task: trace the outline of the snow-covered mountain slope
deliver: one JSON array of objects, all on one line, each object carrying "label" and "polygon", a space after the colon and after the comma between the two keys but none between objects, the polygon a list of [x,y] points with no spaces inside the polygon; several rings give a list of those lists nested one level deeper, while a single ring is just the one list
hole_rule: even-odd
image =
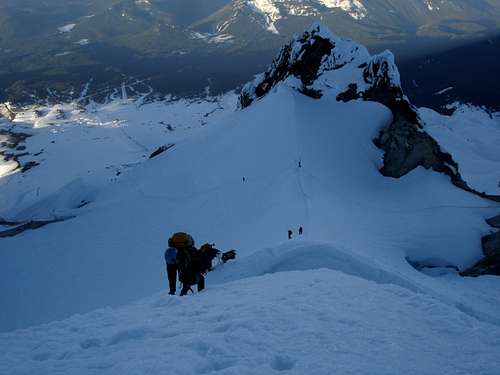
[{"label": "snow-covered mountain slope", "polygon": [[[110,310],[0,337],[8,350],[1,362],[21,373],[34,368],[43,373],[61,372],[72,374],[84,372],[82,362],[108,373],[121,372],[123,366],[140,369],[145,348],[153,342],[171,344],[170,330],[179,327],[179,339],[192,340],[187,325],[195,324],[201,337],[210,337],[214,325],[200,321],[203,312],[226,315],[221,320],[241,322],[242,311],[248,312],[248,327],[270,327],[288,311],[295,328],[310,317],[313,347],[304,350],[308,359],[322,343],[329,353],[341,339],[332,332],[342,332],[341,315],[354,314],[349,339],[380,343],[381,331],[389,329],[380,347],[396,356],[401,347],[423,348],[422,332],[447,355],[439,357],[439,368],[467,374],[471,362],[491,373],[498,367],[492,354],[498,346],[498,278],[462,279],[451,267],[466,268],[481,258],[481,237],[491,230],[484,220],[498,214],[499,205],[450,184],[450,176],[417,166],[396,180],[380,174],[385,152],[372,142],[402,115],[393,104],[407,102],[396,89],[385,105],[374,100],[381,83],[397,83],[397,71],[388,53],[372,57],[365,48],[347,40],[341,40],[325,30],[320,34],[339,48],[328,49],[329,59],[304,53],[301,57],[317,70],[283,71],[268,88],[261,76],[243,91],[248,94],[262,89],[243,110],[230,109],[235,97],[227,97],[226,111],[217,111],[217,102],[187,107],[155,103],[136,108],[114,104],[97,108],[94,116],[104,122],[128,117],[131,138],[147,146],[148,152],[174,141],[170,132],[155,131],[159,116],[174,117],[176,112],[199,122],[200,117],[192,113],[211,113],[208,125],[176,137],[174,147],[132,168],[122,168],[116,181],[99,184],[84,206],[67,206],[59,199],[66,191],[54,185],[44,199],[34,197],[21,211],[26,214],[43,207],[74,218],[0,240],[0,330],[6,331],[90,311],[100,307],[120,305],[165,289],[163,252],[168,236],[177,230],[189,231],[198,243],[215,242],[221,249],[236,248],[240,258],[208,275],[206,297],[177,301],[162,297],[116,312]],[[469,154],[494,166],[497,147],[493,135],[498,134],[495,121],[477,116],[479,129],[488,129],[488,139],[477,138],[482,154],[453,141],[453,137],[441,137],[458,166]],[[25,172],[3,176],[0,188],[15,199],[23,196],[7,188],[15,180],[19,190],[36,183],[45,184],[36,173],[61,181],[68,171],[55,167],[53,158]],[[423,126],[438,139],[444,127],[463,126],[462,116],[445,117],[423,109]],[[295,362],[297,374],[311,363],[297,361],[290,353],[301,348],[288,345],[286,351],[258,361],[279,371]],[[276,325],[276,340],[264,337],[262,342],[277,351],[282,342],[305,335],[300,329],[291,336],[283,335],[284,326]],[[174,365],[187,373],[200,370],[201,361],[188,350],[184,362]],[[466,182],[481,187],[493,174],[476,175],[464,161]],[[249,350],[245,362],[238,358],[231,364],[248,372],[260,355]],[[124,147],[113,146],[114,152],[143,160],[142,153],[126,142]],[[398,363],[402,369],[433,373],[427,362]],[[482,349],[478,352],[471,346],[462,350],[459,362],[456,350],[467,336]],[[354,351],[339,366],[347,366],[354,354],[364,352],[354,341],[344,341]],[[237,346],[240,335],[228,329],[227,347]],[[305,235],[287,241],[287,231],[301,226]],[[207,370],[235,370],[221,364],[222,353]],[[22,212],[13,204],[2,205],[0,215]],[[86,176],[84,168],[66,176],[68,182]],[[320,372],[334,369],[322,357],[317,360]],[[331,339],[321,340],[324,323],[332,329]],[[133,351],[122,363],[114,349]],[[116,159],[91,165],[98,172]],[[211,341],[199,353],[217,352]],[[150,107],[152,127],[142,125]],[[379,319],[389,310],[392,317],[389,325]],[[80,137],[83,146],[93,147],[93,139]],[[84,189],[75,183],[70,191],[76,196]],[[56,331],[66,338],[58,342],[50,340]],[[370,320],[377,328],[367,334],[365,326]],[[375,343],[368,349],[372,359],[377,353]],[[167,346],[157,355],[176,352]],[[81,131],[98,132],[84,123]],[[285,296],[285,300],[272,302],[277,294]],[[43,340],[54,346],[45,350]],[[247,335],[249,347],[255,338]],[[316,292],[315,278],[322,287]],[[344,306],[336,309],[334,299]],[[409,321],[399,321],[408,313]],[[114,144],[114,136],[105,141]],[[151,362],[158,358],[155,350]]]},{"label": "snow-covered mountain slope", "polygon": [[137,168],[122,172],[121,179],[102,191],[93,202],[78,210],[76,218],[2,240],[2,264],[9,265],[1,272],[2,298],[2,328],[7,329],[63,317],[102,306],[124,303],[162,288],[164,282],[162,252],[169,233],[188,229],[199,243],[213,241],[223,248],[236,247],[243,256],[285,240],[287,230],[304,226],[307,238],[332,242],[365,259],[398,272],[417,274],[405,261],[405,257],[424,262],[428,261],[465,267],[481,257],[479,238],[489,230],[483,219],[494,215],[493,205],[452,186],[445,176],[418,169],[399,181],[384,177],[378,171],[382,153],[371,143],[378,130],[392,120],[390,110],[377,103],[340,103],[330,95],[316,101],[284,87],[245,110],[234,114],[203,134],[189,139]]},{"label": "snow-covered mountain slope", "polygon": [[101,188],[118,180],[123,172],[140,166],[160,147],[171,148],[186,138],[221,119],[229,111],[235,108],[236,94],[229,94],[221,97],[180,100],[168,100],[145,102],[143,98],[135,99],[116,99],[104,105],[92,103],[84,107],[79,102],[50,106],[36,106],[16,110],[16,116],[12,123],[4,122],[0,129],[15,134],[22,134],[23,141],[9,148],[9,141],[1,149],[7,156],[0,160],[0,170],[4,169],[2,176],[18,166],[17,172],[32,165],[37,165],[29,174],[13,173],[0,180],[2,192],[0,199],[0,217],[7,217],[12,221],[51,219],[60,216],[71,216],[71,210],[92,201]]},{"label": "snow-covered mountain slope", "polygon": [[203,294],[181,298],[158,294],[121,309],[103,309],[57,322],[0,336],[0,372],[7,374],[118,374],[129,373],[152,374],[275,374],[281,372],[293,374],[390,374],[397,373],[420,374],[495,374],[498,367],[499,327],[480,321],[430,296],[395,285],[383,285],[333,270],[320,269],[306,271],[284,272],[251,278],[229,284],[213,286]]},{"label": "snow-covered mountain slope", "polygon": [[471,186],[475,189],[490,194],[499,194],[500,186],[500,153],[498,149],[500,142],[500,113],[492,114],[478,108],[463,105],[457,108],[451,117],[442,116],[431,110],[421,108],[419,112],[426,124],[425,128],[434,138],[438,140],[441,147],[451,153],[460,166],[462,175],[466,181],[470,181]]}]

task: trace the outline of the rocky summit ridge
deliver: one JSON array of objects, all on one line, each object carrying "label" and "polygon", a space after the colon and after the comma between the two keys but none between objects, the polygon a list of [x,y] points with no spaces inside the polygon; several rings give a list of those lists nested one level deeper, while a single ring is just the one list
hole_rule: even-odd
[{"label": "rocky summit ridge", "polygon": [[354,100],[372,101],[381,103],[390,109],[393,115],[393,120],[390,125],[381,130],[374,140],[375,145],[384,151],[384,160],[380,172],[385,176],[397,178],[402,177],[419,166],[448,175],[455,186],[490,200],[500,201],[500,196],[486,194],[470,187],[460,174],[460,167],[450,154],[443,150],[435,139],[426,132],[417,110],[403,92],[400,76],[393,54],[387,50],[372,57],[364,46],[350,40],[338,36],[321,23],[316,22],[302,34],[294,36],[291,42],[285,45],[265,72],[256,76],[254,80],[244,85],[239,100],[240,109],[246,108],[279,85],[284,84],[312,98],[319,99],[327,92],[335,94],[338,101],[347,102]]}]

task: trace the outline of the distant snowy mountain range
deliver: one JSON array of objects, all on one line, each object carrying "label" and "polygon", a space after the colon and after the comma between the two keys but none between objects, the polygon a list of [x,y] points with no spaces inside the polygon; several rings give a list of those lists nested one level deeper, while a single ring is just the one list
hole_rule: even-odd
[{"label": "distant snowy mountain range", "polygon": [[81,0],[40,2],[31,0],[16,1],[8,0],[0,3],[0,100],[32,101],[38,98],[74,99],[72,94],[93,78],[91,90],[96,96],[132,77],[147,81],[159,92],[189,93],[198,92],[210,82],[218,90],[231,88],[249,79],[293,33],[302,31],[314,20],[319,19],[338,33],[358,40],[377,52],[389,46],[398,53],[398,57],[419,56],[432,50],[481,38],[497,33],[500,20],[500,4],[493,0],[409,0],[405,1],[387,0],[146,0]]},{"label": "distant snowy mountain range", "polygon": [[[374,31],[382,35],[384,29],[394,26],[400,28],[403,32],[418,28],[417,33],[425,34],[435,27],[437,32],[439,22],[446,20],[452,20],[455,16],[462,17],[462,20],[470,19],[495,18],[494,11],[499,9],[497,2],[479,1],[412,0],[403,2],[397,1],[329,0],[232,0],[226,7],[225,11],[220,13],[221,19],[216,27],[218,33],[226,30],[232,25],[238,25],[242,18],[249,18],[258,23],[268,31],[277,34],[281,28],[279,24],[290,18],[301,18],[320,17],[332,22],[336,17],[343,18],[343,27],[350,17],[353,27],[356,23],[362,27],[368,25],[374,28],[378,23],[379,29]],[[451,27],[448,31],[453,32]],[[338,30],[343,32],[348,30]]]}]

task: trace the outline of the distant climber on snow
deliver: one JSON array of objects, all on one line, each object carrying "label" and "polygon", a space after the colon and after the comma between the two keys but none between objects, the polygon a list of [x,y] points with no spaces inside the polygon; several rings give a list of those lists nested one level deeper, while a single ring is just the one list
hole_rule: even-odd
[{"label": "distant climber on snow", "polygon": [[301,227],[303,226],[299,227],[298,233],[300,234],[298,235],[303,235],[303,227]]},{"label": "distant climber on snow", "polygon": [[292,230],[288,230],[288,238],[289,240],[292,239],[293,235],[293,231]]},{"label": "distant climber on snow", "polygon": [[169,239],[168,243],[168,247],[165,252],[164,256],[166,264],[166,269],[168,278],[169,286],[169,294],[174,296],[176,292],[177,274],[177,262],[176,264],[177,250],[173,246],[171,239]]}]

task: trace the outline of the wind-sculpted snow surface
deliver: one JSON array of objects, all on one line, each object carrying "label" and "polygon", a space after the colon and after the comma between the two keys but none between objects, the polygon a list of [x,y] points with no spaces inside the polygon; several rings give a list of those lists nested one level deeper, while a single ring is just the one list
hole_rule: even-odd
[{"label": "wind-sculpted snow surface", "polygon": [[324,270],[282,272],[215,286],[199,295],[181,298],[158,294],[120,309],[104,309],[30,329],[0,335],[0,374],[72,375],[87,374],[118,375],[131,373],[144,374],[275,374],[280,372],[294,374],[443,374],[495,374],[499,365],[500,327],[478,320],[430,296],[393,285],[382,285],[337,271]]},{"label": "wind-sculpted snow surface", "polygon": [[330,243],[318,243],[306,241],[296,241],[291,243],[286,243],[280,246],[268,248],[254,253],[229,266],[219,265],[210,276],[211,281],[217,283],[224,283],[247,278],[282,272],[323,269],[328,269],[342,272],[346,274],[358,277],[381,284],[393,284],[415,291],[424,291],[417,284],[389,270],[384,270],[384,265],[364,256],[356,254],[346,249],[342,249]]},{"label": "wind-sculpted snow surface", "polygon": [[[430,266],[421,268],[420,272],[415,272],[410,257],[393,259],[388,263],[383,259],[345,248],[335,242],[313,242],[305,240],[300,240],[278,246],[270,247],[241,258],[236,262],[229,265],[218,264],[210,277],[212,283],[220,284],[253,277],[283,272],[325,269],[337,271],[383,285],[396,285],[416,293],[421,293],[435,298],[442,303],[447,304],[481,321],[500,326],[500,318],[496,315],[497,294],[500,289],[500,284],[493,279],[472,283],[462,280],[456,280],[457,271],[450,267],[446,261],[435,258],[426,260],[420,264]],[[439,280],[427,276],[439,277],[443,279]]]}]

